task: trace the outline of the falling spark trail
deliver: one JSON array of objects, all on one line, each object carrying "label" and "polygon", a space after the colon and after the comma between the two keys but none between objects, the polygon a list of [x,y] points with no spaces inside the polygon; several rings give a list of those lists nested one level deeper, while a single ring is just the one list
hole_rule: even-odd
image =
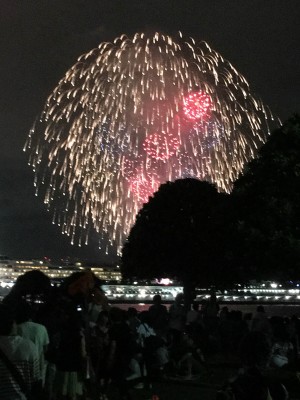
[{"label": "falling spark trail", "polygon": [[119,252],[139,209],[164,181],[192,177],[215,183],[220,191],[230,191],[232,185],[246,162],[252,158],[269,133],[269,123],[273,118],[268,108],[251,94],[247,81],[231,64],[204,42],[196,42],[191,38],[184,38],[180,32],[176,39],[156,32],[155,35],[137,34],[131,39],[123,35],[111,43],[101,43],[99,47],[80,57],[78,61],[66,74],[48,98],[44,109],[29,133],[25,148],[30,154],[29,162],[35,173],[35,183],[37,191],[44,193],[44,201],[53,212],[53,221],[61,224],[63,233],[69,235],[72,242],[86,243],[91,226],[100,234],[100,241],[107,235],[113,249]]}]

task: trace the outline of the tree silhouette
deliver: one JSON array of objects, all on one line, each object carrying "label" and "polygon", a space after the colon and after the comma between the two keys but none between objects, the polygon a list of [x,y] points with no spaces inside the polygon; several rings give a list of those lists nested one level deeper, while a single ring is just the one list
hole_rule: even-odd
[{"label": "tree silhouette", "polygon": [[300,117],[296,115],[291,118],[280,128],[273,132],[266,143],[260,150],[257,158],[248,165],[244,174],[235,183],[233,193],[237,206],[237,221],[235,238],[236,246],[233,262],[242,265],[247,276],[260,279],[294,279],[298,277],[300,265]]},{"label": "tree silhouette", "polygon": [[217,192],[216,188],[212,184],[189,178],[166,183],[161,185],[159,189],[149,201],[140,211],[123,249],[122,260],[122,273],[125,278],[157,278],[168,277],[177,278],[189,291],[198,284],[205,286],[218,284],[229,276],[222,265],[225,248],[224,241],[225,237],[224,230],[227,226],[224,208],[229,196]]}]

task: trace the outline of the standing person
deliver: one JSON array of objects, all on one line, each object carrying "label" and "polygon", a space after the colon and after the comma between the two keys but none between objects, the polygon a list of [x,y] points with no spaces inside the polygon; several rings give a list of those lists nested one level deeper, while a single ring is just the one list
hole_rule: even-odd
[{"label": "standing person", "polygon": [[209,301],[207,302],[204,311],[204,321],[207,331],[212,334],[216,332],[218,325],[218,321],[219,305],[217,299],[216,294],[214,289],[212,289],[211,288]]},{"label": "standing person", "polygon": [[192,308],[188,311],[186,319],[186,323],[187,325],[191,325],[196,323],[198,322],[200,318],[199,307],[199,302],[193,302],[192,307]]},{"label": "standing person", "polygon": [[94,369],[95,375],[95,379],[94,392],[100,400],[106,400],[107,398],[106,394],[108,387],[109,377],[107,369],[107,364],[110,345],[109,332],[110,324],[108,311],[101,311],[98,317],[96,326],[92,329],[91,336],[90,351],[92,364]]},{"label": "standing person", "polygon": [[[0,305],[0,400],[27,400],[26,392],[33,392],[39,389],[40,383],[38,356],[38,352],[36,347],[31,341],[16,334],[16,326],[14,318],[10,309],[4,305]],[[19,371],[16,373],[22,377],[19,380],[11,370],[12,369]],[[11,366],[11,367],[8,366],[8,362]]]},{"label": "standing person", "polygon": [[129,307],[127,311],[127,323],[133,336],[136,340],[138,339],[138,335],[137,330],[141,323],[140,319],[139,319],[137,310],[133,307]]},{"label": "standing person", "polygon": [[98,317],[101,311],[108,310],[109,308],[108,304],[108,300],[106,296],[104,291],[99,287],[96,286],[91,290],[90,297],[88,304],[88,316],[89,326],[92,328],[96,325]]},{"label": "standing person", "polygon": [[118,388],[121,399],[130,399],[128,384],[126,380],[130,370],[129,364],[131,360],[136,354],[137,346],[134,338],[126,321],[126,313],[122,310],[115,307],[110,310],[110,316],[112,324],[109,334],[110,338],[110,346],[108,358],[108,366],[112,380],[113,380]]},{"label": "standing person", "polygon": [[149,321],[151,325],[155,331],[157,335],[162,336],[165,334],[168,326],[168,311],[165,305],[162,304],[162,300],[160,295],[156,294],[153,298],[153,303],[149,308],[148,313],[149,311]]},{"label": "standing person", "polygon": [[54,385],[54,392],[55,390],[57,400],[63,399],[76,400],[83,395],[83,381],[85,372],[84,367],[86,358],[85,339],[83,332],[82,323],[79,313],[69,305],[62,318],[63,320],[60,329],[58,352],[58,356],[56,362],[56,371],[57,369]]},{"label": "standing person", "polygon": [[266,335],[270,338],[272,335],[272,329],[270,324],[266,313],[264,308],[262,305],[258,306],[256,312],[253,317],[250,330],[253,332],[260,332]]},{"label": "standing person", "polygon": [[289,336],[291,342],[293,346],[293,359],[297,361],[299,350],[299,333],[300,329],[299,328],[300,326],[299,321],[296,315],[293,315],[289,320],[287,324],[287,332]]},{"label": "standing person", "polygon": [[143,311],[140,315],[140,323],[136,330],[137,330],[137,336],[138,334],[137,342],[143,349],[145,345],[145,339],[151,336],[156,336],[156,334],[154,330],[151,326],[149,319],[149,314],[147,311]]},{"label": "standing person", "polygon": [[186,314],[185,309],[183,305],[183,300],[184,298],[182,293],[178,293],[175,299],[174,303],[170,306],[169,311],[169,328],[172,330],[183,332],[185,327]]},{"label": "standing person", "polygon": [[32,321],[32,312],[31,307],[26,301],[18,302],[16,313],[17,333],[24,338],[31,340],[36,346],[38,352],[39,362],[39,366],[40,374],[43,386],[45,382],[46,368],[45,355],[49,342],[49,338],[47,330],[45,326],[41,324],[36,323]]}]

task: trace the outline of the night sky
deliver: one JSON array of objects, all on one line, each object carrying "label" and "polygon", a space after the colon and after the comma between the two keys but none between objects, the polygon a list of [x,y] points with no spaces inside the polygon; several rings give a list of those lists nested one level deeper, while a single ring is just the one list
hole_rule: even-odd
[{"label": "night sky", "polygon": [[19,258],[35,258],[46,256],[57,258],[69,255],[75,257],[102,262],[112,262],[112,258],[105,257],[98,249],[97,236],[92,237],[89,246],[78,248],[70,245],[68,239],[61,235],[59,227],[52,225],[50,214],[46,212],[42,197],[34,197],[33,174],[27,163],[28,154],[22,151],[30,127],[42,109],[47,96],[53,89],[58,81],[73,64],[80,55],[97,46],[100,42],[112,40],[121,33],[131,34],[138,31],[161,31],[171,34],[179,30],[198,39],[206,41],[234,65],[247,79],[253,92],[269,105],[273,113],[283,121],[296,112],[300,112],[300,49],[300,0],[192,0],[179,1],[173,0],[74,0],[0,0],[0,84],[1,95],[0,110],[1,114],[0,123],[1,146],[0,167],[0,253]]}]

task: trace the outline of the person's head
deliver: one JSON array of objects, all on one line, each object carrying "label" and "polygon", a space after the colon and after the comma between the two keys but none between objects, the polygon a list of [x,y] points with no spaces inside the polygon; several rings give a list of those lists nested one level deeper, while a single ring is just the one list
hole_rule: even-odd
[{"label": "person's head", "polygon": [[161,305],[162,300],[160,295],[159,294],[155,294],[157,295],[154,295],[153,300],[153,304],[159,305],[160,303]]},{"label": "person's head", "polygon": [[12,310],[7,306],[3,304],[0,304],[0,335],[3,336],[8,336],[12,334],[14,330],[15,326],[15,319]]},{"label": "person's head", "polygon": [[127,315],[128,319],[135,318],[136,318],[138,313],[136,308],[132,307],[129,307],[127,311]]},{"label": "person's head", "polygon": [[260,305],[258,306],[257,307],[256,311],[260,313],[264,313],[265,311],[264,306]]},{"label": "person's head", "polygon": [[183,293],[178,293],[175,298],[175,303],[178,304],[182,304],[184,299]]}]

